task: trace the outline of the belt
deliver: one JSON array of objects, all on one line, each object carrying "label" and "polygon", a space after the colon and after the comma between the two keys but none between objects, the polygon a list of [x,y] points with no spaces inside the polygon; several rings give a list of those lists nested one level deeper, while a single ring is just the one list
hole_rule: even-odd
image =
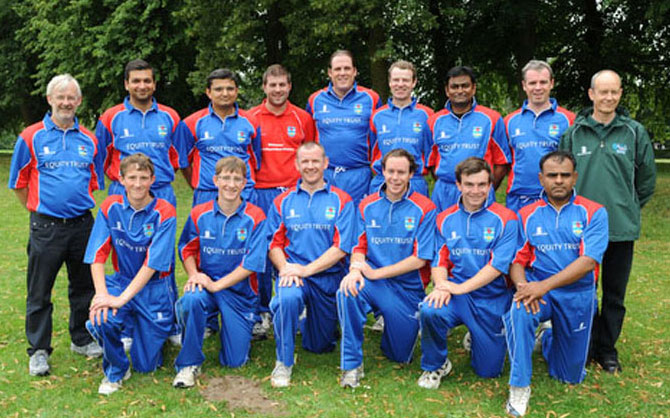
[{"label": "belt", "polygon": [[90,210],[79,216],[70,218],[61,218],[43,214],[37,212],[33,212],[33,214],[36,218],[54,223],[66,225],[70,224],[74,224],[82,222],[91,216]]}]

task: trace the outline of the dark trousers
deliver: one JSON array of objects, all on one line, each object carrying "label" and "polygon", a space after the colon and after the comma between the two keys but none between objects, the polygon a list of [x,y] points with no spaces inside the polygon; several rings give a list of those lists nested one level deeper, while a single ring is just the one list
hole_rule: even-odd
[{"label": "dark trousers", "polygon": [[63,263],[66,263],[69,279],[68,294],[70,305],[69,331],[73,344],[81,346],[93,341],[85,326],[90,302],[94,294],[94,289],[89,265],[82,262],[93,223],[93,217],[88,213],[81,217],[63,222],[62,220],[52,219],[36,213],[30,213],[30,235],[28,247],[27,291],[26,308],[26,334],[29,345],[28,354],[32,355],[37,349],[44,349],[51,353],[52,317],[53,305],[51,301],[51,293],[58,273]]},{"label": "dark trousers", "polygon": [[592,341],[593,355],[597,358],[617,357],[617,352],[615,344],[621,332],[625,312],[624,301],[628,280],[632,265],[634,249],[634,241],[614,242],[610,241],[602,262],[601,269],[602,297],[599,310],[595,316],[592,331]]}]

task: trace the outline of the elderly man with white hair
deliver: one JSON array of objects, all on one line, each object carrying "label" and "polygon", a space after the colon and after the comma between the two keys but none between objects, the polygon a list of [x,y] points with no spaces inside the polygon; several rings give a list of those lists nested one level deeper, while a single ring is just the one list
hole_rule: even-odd
[{"label": "elderly man with white hair", "polygon": [[93,134],[78,123],[75,113],[82,100],[81,90],[76,80],[69,73],[55,76],[48,84],[46,94],[51,109],[42,120],[26,128],[19,136],[15,146],[10,169],[9,188],[14,190],[20,202],[30,213],[30,234],[28,252],[26,314],[26,334],[29,347],[27,351],[30,357],[29,372],[35,376],[47,375],[50,370],[48,359],[53,349],[51,343],[53,306],[50,295],[57,275],[64,261],[67,266],[69,282],[68,293],[70,304],[69,330],[71,338],[71,350],[75,353],[92,357],[100,356],[102,352],[85,328],[89,305],[94,292],[89,266],[82,261],[93,222],[90,210],[96,205],[91,192],[104,187],[103,172],[104,151]]}]

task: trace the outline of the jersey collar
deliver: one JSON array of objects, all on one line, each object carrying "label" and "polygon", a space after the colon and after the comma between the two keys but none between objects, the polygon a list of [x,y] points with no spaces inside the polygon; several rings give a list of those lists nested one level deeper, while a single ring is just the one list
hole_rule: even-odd
[{"label": "jersey collar", "polygon": [[332,81],[328,84],[327,90],[328,94],[332,95],[333,96],[338,100],[342,101],[349,97],[349,96],[354,94],[357,90],[357,81],[354,81],[352,88],[341,98],[335,93],[333,88]]},{"label": "jersey collar", "polygon": [[389,97],[387,102],[390,109],[399,110],[407,109],[414,110],[418,101],[416,97],[414,96],[413,95],[411,102],[407,105],[406,106],[401,108],[395,105],[392,100],[394,98],[390,97]]},{"label": "jersey collar", "polygon": [[[45,126],[47,130],[57,130],[64,131],[64,130],[56,125],[51,118],[52,114],[49,110],[45,115],[43,119],[43,123]],[[74,130],[79,131],[80,129],[78,119],[75,115],[74,122],[74,123],[72,127],[67,129],[68,130]]]},{"label": "jersey collar", "polygon": [[[126,96],[124,100],[124,106],[127,110],[132,111],[134,110],[143,113],[142,111],[133,106],[130,102],[130,96]],[[152,96],[152,103],[151,107],[147,110],[147,112],[152,111],[157,111],[158,107],[156,99]]]}]

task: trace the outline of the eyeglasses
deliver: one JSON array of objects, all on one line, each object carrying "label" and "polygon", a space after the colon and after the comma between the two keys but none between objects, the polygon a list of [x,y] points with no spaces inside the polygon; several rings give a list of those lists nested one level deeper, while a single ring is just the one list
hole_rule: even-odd
[{"label": "eyeglasses", "polygon": [[243,183],[245,179],[244,178],[240,176],[236,176],[224,175],[222,176],[220,175],[216,177],[225,183],[231,183],[231,182],[237,185],[238,185]]}]

